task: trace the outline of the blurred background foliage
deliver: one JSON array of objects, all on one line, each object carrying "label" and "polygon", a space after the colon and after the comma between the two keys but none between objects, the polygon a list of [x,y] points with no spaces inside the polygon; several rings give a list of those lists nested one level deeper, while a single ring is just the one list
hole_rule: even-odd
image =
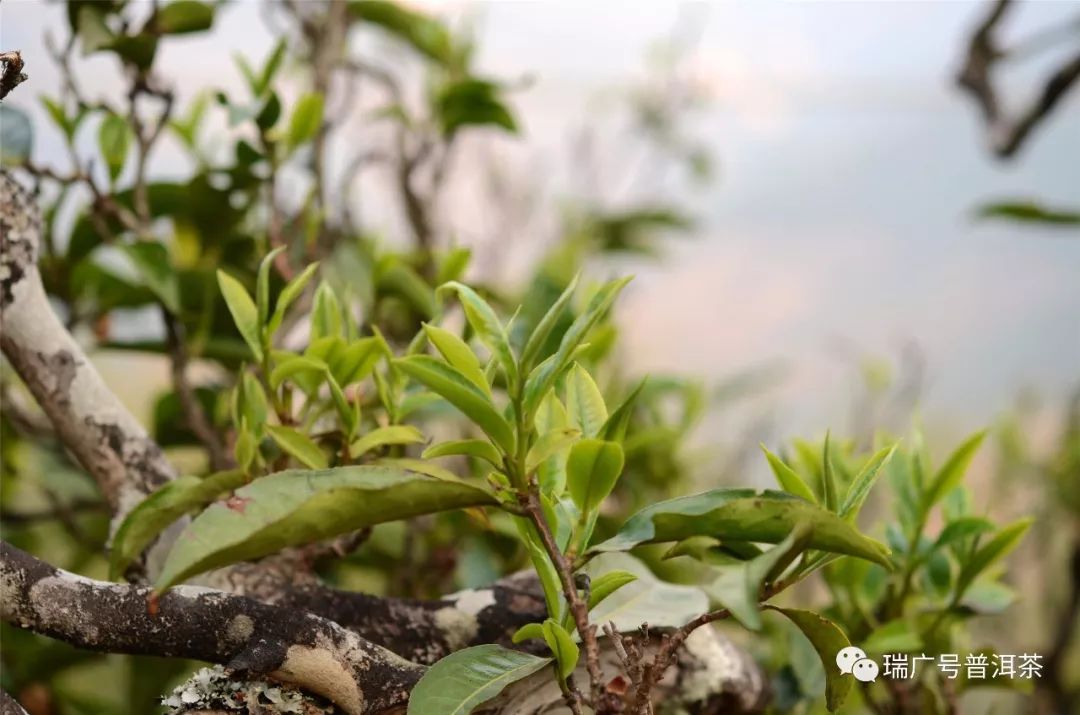
[{"label": "blurred background foliage", "polygon": [[[230,462],[239,431],[231,401],[237,377],[252,358],[219,293],[215,271],[223,270],[253,288],[259,259],[280,247],[269,283],[273,295],[313,261],[364,335],[379,334],[399,351],[438,310],[432,288],[465,276],[507,315],[520,305],[514,333],[526,334],[579,271],[593,284],[627,266],[662,259],[672,242],[692,240],[698,223],[685,193],[714,186],[717,162],[694,119],[710,98],[685,70],[694,35],[679,27],[655,47],[635,81],[611,93],[628,130],[614,147],[604,141],[605,125],[588,115],[573,143],[570,191],[542,210],[552,227],[534,246],[517,227],[533,214],[535,192],[521,191],[475,137],[515,137],[528,122],[514,101],[531,79],[490,76],[477,69],[475,40],[467,24],[455,25],[420,7],[394,2],[282,2],[266,6],[265,20],[278,41],[265,57],[244,57],[215,71],[241,74],[247,91],[227,94],[209,86],[182,106],[154,60],[178,36],[209,32],[228,5],[186,0],[157,3],[69,0],[66,28],[56,28],[48,47],[65,80],[59,96],[37,96],[32,79],[39,57],[27,58],[31,80],[1,106],[4,164],[21,167],[40,193],[46,229],[40,270],[58,311],[95,357],[129,353],[147,357],[144,375],[109,375],[121,397],[152,389],[148,428],[184,473],[203,474]],[[983,616],[958,642],[885,641],[898,650],[1041,652],[1049,661],[1035,693],[976,688],[964,695],[965,711],[1022,712],[1034,706],[1060,713],[1075,705],[1080,673],[1076,618],[1080,573],[1080,392],[1071,397],[1020,395],[1014,409],[996,419],[952,515],[1036,516],[1032,532],[1011,561],[1007,580],[964,601]],[[765,440],[803,475],[821,475],[822,442],[778,439],[765,395],[786,377],[786,363],[762,363],[735,375],[652,374],[644,384],[628,430],[626,472],[597,530],[602,537],[634,510],[657,500],[707,487],[752,483],[761,474],[758,441]],[[108,516],[93,483],[66,455],[14,376],[4,369],[0,453],[3,538],[64,568],[104,578]],[[507,525],[451,514],[380,526],[358,552],[327,567],[325,576],[340,586],[383,594],[429,597],[486,583],[527,563]],[[868,509],[897,553],[916,553],[904,495],[917,463],[940,463],[954,444],[913,427],[926,386],[924,358],[915,344],[880,359],[839,345],[852,376],[848,435],[833,434],[833,461],[846,478],[888,439],[903,439],[906,451],[888,465],[892,498],[873,498]],[[4,627],[3,682],[33,713],[145,713],[191,665],[172,661],[88,654]],[[866,610],[889,609],[883,569],[847,559],[792,597],[827,612],[857,640],[871,637]],[[742,639],[773,675],[776,712],[811,712],[821,708],[822,671],[805,643],[773,623],[764,638]],[[465,209],[446,199],[453,165],[466,152],[476,153],[496,241],[472,250],[458,241],[446,216]],[[620,338],[621,314],[597,331],[582,359],[609,399],[626,394],[639,383]],[[1076,212],[1005,200],[978,209],[982,217],[1076,228]],[[39,101],[64,141],[67,165],[36,164],[32,146],[41,131],[20,107]],[[956,584],[956,562],[945,555],[906,574],[931,603]],[[107,100],[79,70],[85,57],[110,54],[127,90]],[[284,347],[302,347],[313,327],[287,318],[279,331]],[[646,551],[653,568],[678,581],[696,567]],[[950,712],[952,689],[930,684],[922,712]],[[160,168],[152,155],[163,141],[181,149],[185,160]],[[434,409],[421,414],[447,438],[460,426]],[[386,200],[399,218],[392,233],[373,226]],[[320,312],[316,292],[298,296],[296,315]],[[701,331],[725,316],[701,314]],[[580,306],[552,334],[553,345]],[[599,180],[617,166],[619,182]],[[678,177],[655,188],[657,175]],[[523,270],[512,258],[529,255]]]}]

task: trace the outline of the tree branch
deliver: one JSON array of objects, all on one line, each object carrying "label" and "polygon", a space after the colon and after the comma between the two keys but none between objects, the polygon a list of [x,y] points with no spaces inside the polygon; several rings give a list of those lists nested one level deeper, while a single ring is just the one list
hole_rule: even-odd
[{"label": "tree branch", "polygon": [[30,194],[5,171],[0,172],[0,319],[3,323],[0,347],[53,425],[60,439],[84,468],[93,475],[117,520],[122,519],[142,498],[174,477],[174,471],[147,433],[110,390],[83,351],[59,321],[47,298],[37,266],[41,229],[40,214]]},{"label": "tree branch", "polygon": [[[978,25],[969,40],[964,63],[956,78],[957,84],[970,95],[978,107],[986,125],[992,149],[998,157],[1005,159],[1014,156],[1035,128],[1046,119],[1072,86],[1080,79],[1080,54],[1076,54],[1048,77],[1039,96],[1014,119],[1004,115],[992,75],[997,65],[1015,54],[1000,45],[996,31],[1013,4],[1012,0],[995,0],[986,16]],[[1026,55],[1029,43],[1021,43]]]},{"label": "tree branch", "polygon": [[295,609],[264,604],[247,598],[193,586],[178,586],[155,600],[150,589],[95,581],[55,568],[10,545],[0,541],[0,586],[4,595],[0,613],[4,621],[82,648],[104,652],[190,658],[224,665],[235,674],[271,675],[329,699],[349,715],[364,715],[387,712],[403,704],[424,670],[330,621]]}]

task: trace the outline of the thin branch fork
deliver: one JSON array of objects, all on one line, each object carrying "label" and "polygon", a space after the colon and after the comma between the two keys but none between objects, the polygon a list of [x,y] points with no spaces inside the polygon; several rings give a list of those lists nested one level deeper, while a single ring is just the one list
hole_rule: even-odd
[{"label": "thin branch fork", "polygon": [[999,158],[1007,159],[1015,155],[1031,134],[1050,114],[1080,78],[1080,52],[1076,53],[1047,78],[1039,95],[1015,117],[1005,116],[993,78],[993,72],[999,63],[1017,55],[1030,53],[1036,40],[1045,42],[1047,38],[1056,37],[1059,33],[1039,33],[1032,42],[1024,42],[1012,50],[1002,47],[997,36],[999,27],[1013,5],[1013,0],[995,0],[986,16],[977,26],[970,38],[963,64],[956,78],[957,84],[970,95],[978,107],[986,125],[992,149]]}]

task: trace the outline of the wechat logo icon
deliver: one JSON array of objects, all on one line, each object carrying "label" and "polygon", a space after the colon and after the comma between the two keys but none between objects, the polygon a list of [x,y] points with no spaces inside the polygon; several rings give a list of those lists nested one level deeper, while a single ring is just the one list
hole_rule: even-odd
[{"label": "wechat logo icon", "polygon": [[849,646],[840,650],[836,656],[836,663],[841,673],[852,675],[861,682],[867,683],[876,681],[880,669],[876,662],[868,658],[866,652],[855,646]]}]

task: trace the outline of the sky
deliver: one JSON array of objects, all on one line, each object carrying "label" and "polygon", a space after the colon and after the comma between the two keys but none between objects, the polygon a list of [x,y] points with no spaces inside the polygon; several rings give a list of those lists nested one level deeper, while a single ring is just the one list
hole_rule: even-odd
[{"label": "sky", "polygon": [[[647,50],[683,19],[701,31],[690,63],[712,98],[692,127],[715,157],[719,176],[708,189],[687,192],[684,200],[699,222],[696,238],[674,244],[659,263],[634,265],[637,276],[619,312],[626,336],[625,352],[636,372],[685,372],[716,382],[746,367],[780,361],[788,368],[784,381],[764,399],[781,433],[818,434],[827,423],[843,429],[856,375],[852,354],[895,360],[906,345],[916,344],[927,363],[927,385],[921,411],[959,432],[985,425],[1011,406],[1020,390],[1035,390],[1052,405],[1080,382],[1080,234],[977,221],[972,211],[987,200],[1032,197],[1056,205],[1080,205],[1080,92],[1076,92],[1010,164],[992,159],[974,109],[951,83],[968,30],[984,11],[984,2],[793,2],[749,1],[703,5],[662,2],[539,2],[423,3],[435,12],[475,23],[481,68],[499,76],[531,78],[512,98],[525,122],[521,137],[500,141],[502,159],[523,172],[557,164],[571,134],[604,92],[641,76]],[[226,9],[211,36],[177,41],[161,58],[163,73],[173,79],[182,100],[207,87],[237,90],[243,85],[230,60],[234,52],[261,58],[275,41],[253,3],[241,1]],[[0,11],[0,45],[24,50],[34,92],[53,92],[58,78],[41,50],[44,31],[63,26],[62,8],[32,0],[7,0]],[[1007,27],[1006,37],[1018,37],[1075,13],[1079,3],[1025,2]],[[1047,61],[1032,60],[1004,77],[1007,94],[1018,102],[1036,91]],[[85,68],[103,92],[114,91],[102,60],[88,58]],[[39,160],[60,157],[59,138],[41,134],[35,152]]]}]

